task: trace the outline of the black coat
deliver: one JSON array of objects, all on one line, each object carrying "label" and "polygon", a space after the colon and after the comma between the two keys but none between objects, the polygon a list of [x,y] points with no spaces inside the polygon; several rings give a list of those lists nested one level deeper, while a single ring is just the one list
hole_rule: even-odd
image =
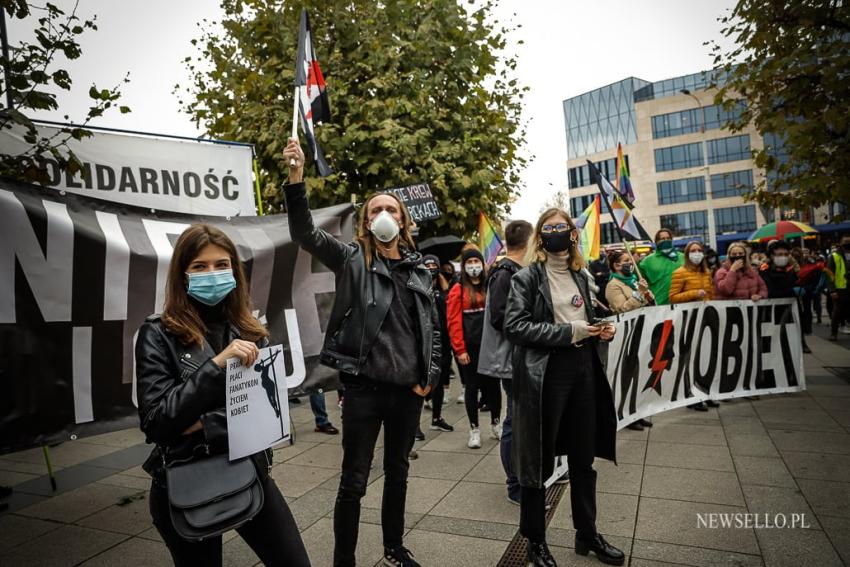
[{"label": "black coat", "polygon": [[[322,364],[343,372],[355,375],[360,373],[372,344],[380,331],[393,299],[395,291],[393,279],[385,263],[373,257],[370,267],[366,265],[365,254],[358,242],[344,244],[325,231],[315,227],[311,216],[304,182],[285,186],[284,191],[287,207],[289,228],[292,239],[332,271],[336,278],[336,291],[334,303],[326,329],[324,343],[320,358]],[[437,383],[440,377],[441,354],[440,325],[433,294],[431,273],[421,263],[421,257],[418,253],[401,249],[405,259],[414,263],[407,286],[413,293],[417,306],[419,336],[423,337],[419,346],[424,368],[418,384],[423,387]]]},{"label": "black coat", "polygon": [[[136,387],[141,430],[145,433],[147,442],[157,444],[144,466],[145,470],[155,478],[162,478],[164,454],[169,461],[182,461],[209,454],[227,453],[229,447],[225,409],[226,401],[226,372],[211,359],[216,355],[205,341],[203,346],[183,345],[178,338],[167,330],[158,315],[148,317],[139,330],[135,349],[136,369]],[[271,450],[251,456],[261,471],[271,466]],[[224,345],[240,337],[238,330],[227,324]],[[181,434],[200,419],[204,429],[189,435]],[[268,338],[256,343],[260,348],[268,346]]]},{"label": "black coat", "polygon": [[[571,324],[555,324],[551,293],[544,263],[536,262],[513,276],[505,317],[505,335],[513,344],[513,452],[512,456],[521,486],[543,488],[542,440],[543,383],[550,352],[556,349],[570,348],[572,333]],[[616,462],[616,434],[617,422],[613,398],[598,352],[599,341],[595,339],[582,348],[592,348],[596,393],[596,425],[595,456]],[[580,272],[571,272],[583,298],[588,322],[593,318],[590,293],[587,278]],[[563,434],[556,439],[556,455],[567,455],[567,437]],[[563,368],[564,375],[570,373],[570,368]]]}]

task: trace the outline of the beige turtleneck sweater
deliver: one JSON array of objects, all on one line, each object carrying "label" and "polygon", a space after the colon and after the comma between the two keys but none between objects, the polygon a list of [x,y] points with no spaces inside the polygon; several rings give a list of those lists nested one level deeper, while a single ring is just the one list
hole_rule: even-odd
[{"label": "beige turtleneck sweater", "polygon": [[580,341],[588,336],[585,305],[574,306],[572,302],[575,296],[581,297],[580,291],[570,272],[569,263],[569,257],[559,257],[548,253],[545,265],[553,304],[555,323],[560,324],[569,323],[573,325],[572,342]]}]

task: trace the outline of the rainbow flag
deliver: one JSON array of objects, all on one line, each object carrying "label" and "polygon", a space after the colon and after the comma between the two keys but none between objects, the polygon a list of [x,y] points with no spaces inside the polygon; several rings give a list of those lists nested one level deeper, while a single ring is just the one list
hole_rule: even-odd
[{"label": "rainbow flag", "polygon": [[600,257],[601,238],[600,223],[600,197],[598,194],[591,203],[575,221],[576,227],[580,229],[580,238],[579,240],[580,248],[585,259],[595,260]]},{"label": "rainbow flag", "polygon": [[621,143],[618,143],[617,155],[616,180],[616,187],[621,196],[627,200],[630,205],[634,202],[635,196],[630,182],[628,168],[625,161]]},{"label": "rainbow flag", "polygon": [[492,265],[499,253],[504,247],[504,246],[498,234],[490,221],[484,213],[480,210],[479,225],[479,247],[485,259],[486,266]]}]

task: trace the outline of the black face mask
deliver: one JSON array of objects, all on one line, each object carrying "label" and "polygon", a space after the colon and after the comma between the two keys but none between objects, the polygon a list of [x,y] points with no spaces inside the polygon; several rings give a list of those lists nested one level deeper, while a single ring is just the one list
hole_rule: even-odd
[{"label": "black face mask", "polygon": [[451,280],[452,279],[454,275],[453,272],[447,271],[442,272],[442,273],[447,280]]},{"label": "black face mask", "polygon": [[621,272],[623,276],[628,277],[629,277],[634,273],[634,269],[632,264],[623,264],[620,269]]},{"label": "black face mask", "polygon": [[735,263],[733,262],[740,260],[742,261],[746,258],[743,256],[730,256],[729,258],[730,262]]},{"label": "black face mask", "polygon": [[568,250],[573,239],[570,231],[561,232],[543,233],[541,234],[542,246],[547,252],[554,253],[562,252]]},{"label": "black face mask", "polygon": [[437,268],[431,268],[433,269],[429,269],[429,271],[431,274],[432,278],[436,278],[440,273],[440,270]]}]

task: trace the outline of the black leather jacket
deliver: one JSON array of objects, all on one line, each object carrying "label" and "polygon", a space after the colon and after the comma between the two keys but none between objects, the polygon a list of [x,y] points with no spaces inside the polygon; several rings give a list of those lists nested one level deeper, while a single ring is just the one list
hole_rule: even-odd
[{"label": "black leather jacket", "polygon": [[[292,239],[336,274],[336,296],[326,329],[324,343],[320,358],[322,364],[349,374],[358,375],[389,310],[395,292],[392,277],[384,263],[373,258],[371,266],[366,266],[364,252],[358,242],[344,244],[328,233],[314,226],[308,203],[304,182],[285,186],[284,191],[287,207],[289,228]],[[419,384],[423,387],[437,383],[440,376],[441,348],[439,319],[434,299],[431,274],[421,263],[412,269],[407,286],[413,291],[417,306],[419,336],[426,338],[421,341],[420,353],[424,366]],[[402,253],[413,259],[422,260],[418,253],[402,249]]]},{"label": "black leather jacket", "polygon": [[[183,345],[176,336],[166,330],[158,314],[147,318],[139,331],[135,349],[138,410],[141,430],[145,433],[147,442],[157,445],[142,467],[157,480],[164,480],[164,458],[169,461],[188,461],[201,456],[225,453],[229,450],[226,414],[225,371],[212,360],[215,354],[206,342],[203,347],[195,345]],[[252,458],[260,471],[267,470],[271,465],[271,451],[254,454]],[[228,325],[224,345],[240,337],[238,330]],[[203,425],[202,430],[189,435],[181,434],[200,419]],[[257,346],[262,347],[268,346],[268,339],[263,339]]]}]

